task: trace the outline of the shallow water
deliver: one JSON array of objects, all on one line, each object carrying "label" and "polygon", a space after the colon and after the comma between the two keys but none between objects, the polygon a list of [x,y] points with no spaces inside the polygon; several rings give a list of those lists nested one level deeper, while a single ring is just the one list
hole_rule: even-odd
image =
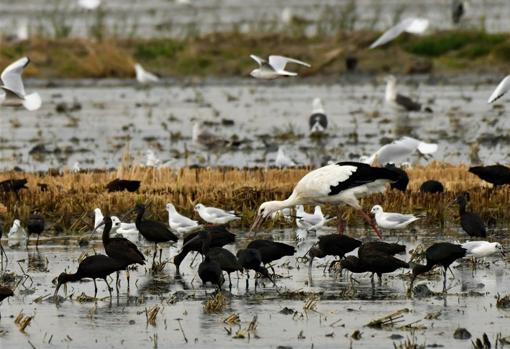
[{"label": "shallow water", "polygon": [[[8,169],[17,166],[25,170],[42,170],[52,167],[71,166],[78,160],[81,168],[109,168],[118,166],[123,154],[129,151],[138,163],[145,163],[144,152],[151,148],[159,158],[171,166],[201,164],[239,166],[264,166],[273,164],[279,144],[299,164],[321,164],[330,159],[358,159],[360,155],[371,155],[386,141],[408,135],[427,141],[439,143],[439,150],[433,158],[453,163],[471,162],[470,143],[480,143],[479,157],[484,163],[506,162],[508,154],[501,149],[510,142],[506,131],[510,126],[510,121],[505,116],[505,98],[496,105],[488,105],[486,101],[497,81],[490,77],[439,79],[418,77],[399,82],[400,92],[414,97],[432,109],[433,113],[422,112],[410,113],[400,112],[384,103],[385,83],[381,80],[358,76],[347,76],[338,81],[298,80],[264,83],[248,80],[221,80],[185,84],[173,81],[147,88],[141,88],[131,82],[107,80],[53,81],[50,88],[42,81],[28,81],[27,86],[40,92],[44,102],[41,110],[32,113],[19,109],[4,108],[0,109],[0,169]],[[228,140],[235,139],[241,142],[238,146],[215,154],[207,154],[191,142],[192,123],[196,121],[206,121],[212,123],[208,130]],[[328,135],[321,139],[308,138],[308,121],[313,97],[321,97],[329,120]],[[56,106],[63,103],[70,107],[76,102],[82,109],[57,113]],[[229,126],[221,123],[230,120],[235,124]],[[37,152],[41,145],[45,146],[45,152]],[[414,156],[409,161],[418,161]]]},{"label": "shallow water", "polygon": [[[215,345],[228,348],[250,345],[263,348],[289,345],[295,348],[325,347],[346,347],[351,341],[350,334],[359,329],[362,333],[361,339],[353,342],[353,347],[376,348],[393,347],[392,333],[410,337],[410,331],[397,328],[408,323],[427,328],[415,331],[417,343],[440,344],[447,348],[470,347],[470,342],[452,339],[456,327],[466,327],[476,338],[486,332],[491,340],[500,332],[504,336],[508,335],[509,313],[495,307],[497,293],[504,295],[510,291],[509,272],[505,262],[498,256],[488,258],[475,272],[466,261],[452,268],[455,278],[448,274],[449,296],[408,299],[405,294],[407,280],[400,271],[384,277],[384,282],[372,292],[368,275],[357,275],[360,285],[351,286],[347,277],[323,273],[324,260],[315,260],[310,282],[306,263],[298,263],[296,257],[304,255],[315,239],[311,235],[310,240],[300,245],[296,256],[285,258],[275,263],[276,274],[280,275],[277,291],[266,279],[254,293],[252,278],[249,293],[245,289],[243,276],[232,275],[233,287],[229,305],[222,314],[205,314],[202,309],[205,296],[195,272],[198,262],[190,269],[192,257],[188,256],[181,266],[182,280],[175,280],[175,267],[169,263],[165,269],[166,276],[153,276],[143,268],[131,272],[131,290],[128,298],[124,276],[122,279],[120,296],[111,302],[107,298],[96,303],[83,303],[67,299],[58,307],[50,301],[34,302],[39,297],[52,294],[54,290],[51,280],[64,270],[75,271],[77,258],[84,252],[92,253],[92,246],[82,249],[77,248],[75,239],[65,244],[42,240],[38,259],[34,249],[6,249],[10,260],[6,270],[20,274],[22,267],[32,278],[16,288],[15,296],[1,304],[0,341],[4,347],[25,346],[29,340],[36,348],[64,347],[85,348],[96,345],[118,348],[149,347],[156,338],[160,347],[177,346],[185,343],[176,319],[181,318],[186,339],[196,347],[205,348]],[[408,308],[410,312],[404,315],[403,322],[381,330],[366,327],[367,322],[403,308]],[[415,234],[392,235],[387,240],[404,242],[411,249],[421,242],[428,244],[442,237],[432,236],[431,231],[419,231]],[[224,324],[223,320],[231,313],[239,314],[242,329],[246,329],[253,317],[258,316],[256,333],[245,339],[232,338],[240,326]],[[323,292],[314,311],[303,311],[304,297],[290,295],[300,292]],[[25,333],[19,332],[13,319],[20,311],[35,316]],[[74,294],[74,299],[82,292],[93,296],[93,282],[69,284],[68,294]],[[288,229],[269,232],[274,237],[295,246],[294,231]],[[146,325],[145,310],[157,304],[162,308],[157,317],[156,326]],[[440,291],[442,284],[440,276],[429,281],[423,280],[433,291]],[[99,297],[107,297],[108,293],[103,282],[98,282]],[[436,320],[425,320],[426,314],[441,312]],[[298,314],[286,315],[279,312],[286,306]],[[371,232],[351,231],[352,236],[364,236]],[[164,260],[171,254],[170,249],[164,248]],[[461,236],[448,234],[444,239],[451,240]],[[93,245],[97,251],[102,251],[99,241]],[[238,238],[237,246],[245,245],[244,239]],[[233,332],[230,336],[225,329],[231,327]],[[207,291],[210,295],[214,290],[208,287]],[[236,246],[228,246],[233,252]],[[409,255],[399,257],[409,259]]]},{"label": "shallow water", "polygon": [[[413,16],[423,16],[431,20],[431,30],[451,29],[456,28],[451,20],[450,1],[440,0],[415,1],[399,0],[336,0],[317,0],[312,2],[303,0],[281,0],[265,1],[262,6],[259,0],[189,0],[190,5],[184,5],[170,0],[113,0],[103,1],[102,12],[88,11],[78,8],[76,0],[52,0],[44,1],[30,0],[16,1],[0,0],[0,32],[7,34],[15,34],[17,26],[29,23],[29,32],[41,34],[53,35],[57,32],[69,32],[69,36],[87,36],[98,23],[105,27],[105,33],[121,37],[183,37],[223,31],[250,32],[295,32],[295,28],[282,22],[282,10],[289,7],[293,16],[302,20],[299,29],[310,35],[335,32],[340,29],[385,29],[401,18]],[[470,0],[460,28],[483,28],[491,32],[508,32],[510,28],[507,18],[510,8],[510,2],[503,0]]]}]

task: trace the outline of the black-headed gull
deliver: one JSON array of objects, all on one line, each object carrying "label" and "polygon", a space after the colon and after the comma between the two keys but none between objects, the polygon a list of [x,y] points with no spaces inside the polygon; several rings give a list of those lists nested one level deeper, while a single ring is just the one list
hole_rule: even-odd
[{"label": "black-headed gull", "polygon": [[500,253],[503,257],[506,255],[502,246],[499,242],[477,241],[468,241],[460,245],[467,250],[467,255],[472,256],[478,258],[486,257],[496,253]]},{"label": "black-headed gull", "polygon": [[30,63],[29,57],[24,57],[12,63],[4,69],[0,77],[2,84],[0,87],[3,93],[0,96],[0,104],[7,106],[13,106],[17,107],[22,106],[26,108],[27,110],[32,111],[39,109],[42,103],[41,100],[40,95],[36,92],[30,94],[26,94],[21,76],[25,67]]},{"label": "black-headed gull", "polygon": [[415,18],[408,18],[404,19],[396,25],[392,27],[382,34],[369,48],[372,49],[385,44],[394,39],[404,32],[407,32],[413,34],[423,34],[427,29],[429,25],[429,20],[422,18]]},{"label": "black-headed gull", "polygon": [[416,151],[423,155],[429,155],[435,153],[438,148],[437,144],[423,142],[411,137],[404,137],[391,143],[383,146],[369,157],[365,159],[364,163],[371,164],[376,161],[381,164],[394,163],[397,161],[410,155]]},{"label": "black-headed gull", "polygon": [[371,213],[375,215],[375,219],[378,226],[384,229],[403,229],[413,222],[419,219],[419,218],[411,214],[404,214],[398,213],[384,212],[382,207],[380,205],[376,205],[372,207]]},{"label": "black-headed gull", "polygon": [[185,234],[194,231],[201,228],[198,222],[180,214],[176,209],[174,205],[170,203],[166,203],[166,210],[168,211],[169,221],[169,225],[172,230],[177,231],[180,235]]},{"label": "black-headed gull", "polygon": [[310,134],[317,134],[325,132],[327,128],[328,124],[328,120],[323,107],[321,99],[317,97],[313,101],[313,106],[312,113],[309,118],[309,126]]},{"label": "black-headed gull", "polygon": [[[131,241],[137,241],[139,233],[135,223],[127,223],[123,222],[116,216],[111,216],[112,223],[116,233],[121,234],[125,238]],[[94,208],[94,229],[101,233],[103,232],[104,227],[101,223],[103,222],[104,217],[100,208]]]},{"label": "black-headed gull", "polygon": [[159,81],[159,79],[156,75],[151,73],[147,71],[138,63],[134,65],[136,76],[137,81],[142,84],[147,84],[157,82]]},{"label": "black-headed gull", "polygon": [[488,101],[489,104],[494,102],[503,96],[503,95],[507,93],[510,88],[510,75],[507,75],[499,84],[489,98]]},{"label": "black-headed gull", "polygon": [[194,209],[205,222],[212,224],[216,224],[223,225],[228,223],[232,221],[242,219],[236,215],[234,211],[226,211],[222,209],[211,207],[204,206],[204,205],[200,203],[196,205]]},{"label": "black-headed gull", "polygon": [[267,61],[264,59],[252,54],[250,57],[258,63],[259,67],[251,71],[250,75],[255,78],[259,79],[270,80],[278,78],[284,76],[297,76],[298,74],[294,72],[290,72],[285,70],[286,64],[291,63],[299,64],[310,68],[310,64],[295,59],[282,56],[274,55],[270,55]]},{"label": "black-headed gull", "polygon": [[304,209],[303,205],[296,205],[296,224],[300,229],[311,230],[318,230],[334,218],[329,218],[324,216],[321,209],[319,205],[315,206],[313,214],[307,213]]},{"label": "black-headed gull", "polygon": [[340,163],[323,166],[308,173],[295,185],[292,193],[286,200],[278,201],[270,201],[262,203],[258,209],[257,216],[250,231],[255,231],[270,217],[273,212],[298,205],[317,204],[349,205],[358,211],[372,228],[377,235],[381,238],[380,232],[369,217],[363,210],[358,200],[368,195],[384,191],[387,184],[399,180],[399,174],[389,169],[373,167],[363,163],[353,162],[338,162]]}]

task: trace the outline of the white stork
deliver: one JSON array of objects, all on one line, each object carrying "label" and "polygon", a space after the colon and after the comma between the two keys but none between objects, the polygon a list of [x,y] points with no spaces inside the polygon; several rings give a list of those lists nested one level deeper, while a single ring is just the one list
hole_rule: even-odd
[{"label": "white stork", "polygon": [[399,178],[399,174],[391,169],[375,167],[363,163],[353,162],[340,162],[319,168],[308,173],[296,184],[292,193],[285,201],[268,201],[260,205],[257,216],[250,231],[258,229],[273,212],[298,205],[346,204],[356,209],[373,229],[379,238],[383,238],[371,219],[361,208],[358,199],[373,193],[383,192],[387,183],[396,182]]}]

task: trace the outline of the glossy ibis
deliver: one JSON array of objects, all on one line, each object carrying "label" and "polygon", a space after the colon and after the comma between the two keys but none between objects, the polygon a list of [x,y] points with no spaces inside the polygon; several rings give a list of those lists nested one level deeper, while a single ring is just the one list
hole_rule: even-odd
[{"label": "glossy ibis", "polygon": [[129,192],[135,192],[139,189],[141,182],[137,180],[114,179],[113,181],[109,182],[106,186],[108,192],[114,192],[127,190]]},{"label": "glossy ibis", "polygon": [[243,269],[236,256],[229,251],[221,247],[214,247],[210,248],[206,254],[206,256],[215,261],[220,265],[221,270],[227,273],[229,280],[229,289],[232,289],[231,277],[230,273],[238,271],[242,271]]},{"label": "glossy ibis", "polygon": [[[249,271],[252,270],[271,280],[276,288],[276,284],[269,274],[268,270],[262,266],[262,260],[261,255],[259,250],[250,248],[238,250],[236,255],[239,263],[246,272],[247,276],[246,283],[246,290],[248,290],[249,284]],[[257,279],[255,274],[255,290],[257,286]]]},{"label": "glossy ibis", "polygon": [[16,197],[19,201],[19,193],[18,195],[19,190],[23,189],[27,189],[29,188],[25,185],[27,184],[27,179],[9,179],[0,182],[0,192],[14,192],[16,196]]},{"label": "glossy ibis", "polygon": [[374,205],[370,213],[374,214],[377,225],[381,228],[386,229],[404,229],[410,224],[415,221],[419,219],[419,218],[411,214],[405,214],[388,212],[384,212],[383,208],[379,205]]},{"label": "glossy ibis", "polygon": [[[265,265],[277,260],[285,256],[293,256],[296,251],[294,247],[283,243],[266,240],[262,240],[253,240],[247,245],[247,249],[255,249],[259,251],[261,258],[262,263]],[[274,268],[271,266],[274,275]]]},{"label": "glossy ibis", "polygon": [[[331,234],[320,236],[317,245],[311,248],[308,253],[310,258],[309,265],[309,271],[311,270],[314,257],[315,258],[323,258],[327,256],[335,256],[341,259],[348,253],[359,247],[362,243],[362,242],[346,235],[341,235],[334,233],[336,234]],[[330,264],[330,269],[334,262],[335,261]]]},{"label": "glossy ibis", "polygon": [[426,265],[415,264],[412,269],[412,278],[410,286],[410,291],[416,278],[416,277],[431,270],[435,266],[443,266],[443,275],[444,279],[443,284],[443,292],[446,292],[446,283],[447,281],[446,276],[447,270],[454,261],[458,259],[466,256],[467,250],[460,245],[446,242],[432,244],[425,252],[426,260]]},{"label": "glossy ibis", "polygon": [[362,244],[358,250],[358,257],[362,258],[367,255],[378,254],[383,254],[391,256],[398,254],[405,253],[406,249],[405,245],[394,243],[389,243],[381,241],[371,241]]},{"label": "glossy ibis", "polygon": [[496,187],[502,185],[510,184],[510,168],[502,165],[493,165],[489,166],[479,166],[472,167],[468,170],[477,176],[481,179],[492,184]]},{"label": "glossy ibis", "polygon": [[[172,232],[169,229],[166,225],[160,222],[152,220],[147,220],[143,218],[145,211],[145,204],[137,204],[135,208],[137,212],[136,223],[136,227],[140,233],[147,240],[155,244],[155,249],[153,257],[153,264],[154,264],[157,252],[157,244],[160,243],[172,241],[177,241],[178,237]],[[162,251],[160,248],[160,258],[161,260]]]},{"label": "glossy ibis", "polygon": [[198,270],[198,274],[202,281],[204,285],[208,282],[217,285],[218,289],[221,289],[223,282],[224,284],[224,279],[222,269],[220,263],[216,260],[206,255],[205,259],[200,263]]},{"label": "glossy ibis", "polygon": [[401,268],[409,268],[409,264],[406,262],[387,254],[379,253],[373,253],[369,254],[365,254],[361,257],[350,256],[349,260],[340,260],[341,267],[355,273],[372,272],[372,284],[374,287],[373,278],[374,273],[378,276],[380,284],[383,273],[384,274],[393,272]]},{"label": "glossy ibis", "polygon": [[381,234],[370,218],[363,210],[358,200],[370,194],[384,191],[387,183],[398,181],[399,174],[391,170],[372,166],[357,162],[340,162],[336,164],[330,164],[312,171],[305,175],[296,185],[291,195],[284,201],[271,201],[261,204],[258,210],[257,216],[250,230],[255,231],[270,217],[273,212],[298,205],[337,204],[335,205],[346,204],[356,209],[373,229],[380,239]]},{"label": "glossy ibis", "polygon": [[242,219],[233,211],[226,211],[222,209],[214,207],[208,207],[200,203],[195,206],[194,210],[198,213],[201,218],[208,223],[213,224],[223,225],[228,223],[232,221]]},{"label": "glossy ibis", "polygon": [[[202,253],[203,247],[203,243],[205,242],[207,248],[221,247],[235,242],[236,235],[230,232],[223,226],[204,226],[200,231],[196,231],[186,235],[184,238],[183,245],[181,252],[174,257],[174,264],[176,265],[177,273],[179,273],[180,265],[190,251],[194,251]],[[200,237],[199,239],[195,239],[196,237]]]},{"label": "glossy ibis", "polygon": [[107,280],[107,276],[124,268],[123,264],[113,258],[103,255],[94,255],[87,257],[80,262],[76,273],[68,274],[70,273],[62,273],[58,276],[56,289],[55,290],[54,297],[56,301],[59,288],[69,282],[75,282],[87,278],[93,279],[95,288],[94,297],[97,297],[97,291],[96,278],[103,279],[107,285],[111,299],[112,291]]},{"label": "glossy ibis", "polygon": [[[39,214],[35,212],[29,216],[27,222],[27,227],[28,237],[33,234],[37,235],[36,245],[36,249],[38,246],[39,238],[41,233],[44,231],[45,227],[45,221],[43,217]],[[27,241],[27,245],[28,247],[28,243]]]},{"label": "glossy ibis", "polygon": [[[105,225],[102,234],[102,241],[106,254],[120,263],[126,271],[128,290],[130,286],[130,280],[128,267],[133,264],[145,265],[145,256],[138,250],[137,246],[130,241],[122,237],[110,237],[111,232],[115,233],[116,229],[121,225],[114,227],[112,225],[112,218],[108,216],[105,216],[102,222],[94,231],[101,225]],[[116,286],[118,292],[118,272]]]},{"label": "glossy ibis", "polygon": [[[0,285],[0,302],[1,302],[5,299],[9,297],[15,296],[14,295],[13,290],[8,287]],[[0,317],[1,319],[1,315],[0,313]]]},{"label": "glossy ibis", "polygon": [[420,187],[420,192],[423,193],[443,193],[444,191],[444,187],[442,183],[438,181],[434,180],[428,180],[424,182],[423,182]]},{"label": "glossy ibis", "polygon": [[459,213],[461,226],[468,235],[472,237],[486,237],[486,229],[484,223],[480,217],[480,216],[474,213],[466,211],[467,202],[469,198],[469,194],[465,193],[458,196],[454,202],[459,205]]}]

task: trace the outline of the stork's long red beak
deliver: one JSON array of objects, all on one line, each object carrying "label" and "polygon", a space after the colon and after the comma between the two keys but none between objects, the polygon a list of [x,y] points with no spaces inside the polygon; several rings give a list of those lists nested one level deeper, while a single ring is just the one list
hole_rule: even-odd
[{"label": "stork's long red beak", "polygon": [[251,227],[249,232],[251,236],[252,233],[253,235],[254,237],[256,233],[256,232],[262,225],[266,220],[268,216],[258,215],[257,216]]}]

